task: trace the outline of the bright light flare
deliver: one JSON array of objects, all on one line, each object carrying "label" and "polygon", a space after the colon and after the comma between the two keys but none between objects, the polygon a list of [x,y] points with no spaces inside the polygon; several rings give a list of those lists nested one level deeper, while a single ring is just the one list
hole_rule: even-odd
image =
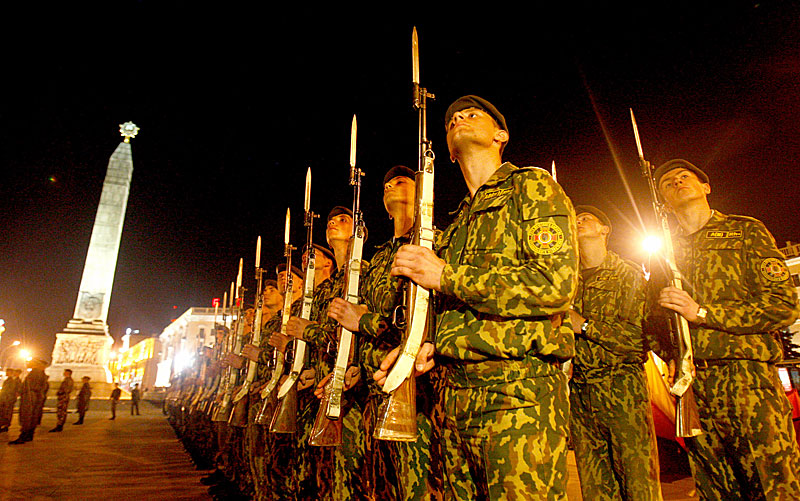
[{"label": "bright light flare", "polygon": [[184,352],[180,352],[175,356],[174,364],[175,372],[181,372],[192,365],[194,361],[194,357],[190,353]]},{"label": "bright light flare", "polygon": [[654,254],[660,251],[663,243],[661,238],[657,236],[653,235],[647,235],[642,241],[642,248],[649,254]]},{"label": "bright light flare", "polygon": [[32,355],[30,351],[26,349],[22,349],[18,351],[18,356],[22,359],[26,361],[31,361],[32,359]]}]

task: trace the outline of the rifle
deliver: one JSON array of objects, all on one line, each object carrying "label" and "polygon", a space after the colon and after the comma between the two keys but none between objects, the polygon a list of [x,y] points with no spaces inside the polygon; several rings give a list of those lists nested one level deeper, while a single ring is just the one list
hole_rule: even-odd
[{"label": "rifle", "polygon": [[[417,437],[416,416],[416,386],[413,368],[419,350],[426,337],[427,328],[430,324],[430,291],[404,278],[405,297],[404,314],[400,315],[395,310],[395,324],[400,317],[411,321],[401,321],[399,327],[404,328],[404,333],[401,353],[387,376],[383,391],[391,395],[378,409],[378,420],[374,436],[378,439],[398,441],[415,441]],[[427,98],[436,99],[419,82],[419,61],[417,32],[415,27],[412,33],[412,65],[413,107],[418,111],[418,170],[415,175],[416,190],[415,195],[415,214],[411,243],[433,250],[434,231],[433,220],[434,155],[431,144],[426,135],[426,120]]]},{"label": "rifle", "polygon": [[[354,352],[353,333],[339,325],[337,329],[338,347],[335,364],[330,381],[326,384],[324,393],[311,435],[309,443],[316,446],[336,446],[341,444],[342,408],[342,397],[346,372],[352,361]],[[350,185],[354,187],[353,216],[353,234],[350,241],[343,298],[350,303],[359,304],[359,287],[362,262],[363,245],[366,237],[366,229],[360,206],[361,177],[365,174],[356,165],[355,157],[356,149],[357,127],[356,117],[354,114],[351,127],[350,162]]]},{"label": "rifle", "polygon": [[[225,376],[223,379],[223,391],[221,400],[212,418],[212,421],[219,422],[228,422],[232,414],[233,409],[232,404],[232,393],[238,382],[239,374],[240,370],[232,367],[227,367]],[[243,332],[244,324],[240,309],[238,309],[238,299],[234,301],[234,284],[232,281],[229,296],[230,301],[231,321],[227,353],[240,353],[243,345]],[[241,283],[241,270],[237,276],[238,290]],[[236,320],[234,324],[234,312],[236,312]],[[240,259],[240,271],[242,266]]]},{"label": "rifle", "polygon": [[[261,392],[261,397],[264,401],[256,419],[257,424],[270,424],[273,416],[274,406],[277,403],[275,391],[280,379],[283,374],[285,357],[283,352],[273,349],[273,369],[271,377],[266,386]],[[293,247],[289,244],[290,222],[290,211],[287,207],[285,226],[284,244],[286,261],[286,274],[284,296],[284,303],[281,321],[281,333],[286,334],[286,325],[291,315],[291,308],[293,301],[293,276],[291,272],[292,254]]]},{"label": "rifle", "polygon": [[[229,424],[239,427],[246,426],[248,414],[247,411],[247,400],[242,401],[249,395],[250,389],[255,378],[257,370],[257,362],[251,361],[248,362],[245,380],[240,390],[233,398],[234,407],[234,411],[230,419]],[[260,265],[261,238],[259,235],[257,242],[255,265],[255,277],[257,282],[257,286],[253,328],[253,334],[251,340],[251,344],[258,346],[261,339],[262,311],[263,304],[262,289],[262,279],[263,271]]]},{"label": "rifle", "polygon": [[[298,339],[291,340],[293,349],[289,350],[294,354],[289,375],[279,388],[277,397],[280,403],[270,424],[270,431],[274,433],[294,433],[296,429],[297,403],[297,388],[296,384],[307,358],[306,352],[307,346],[305,341]],[[306,320],[310,319],[313,302],[315,279],[315,265],[316,257],[313,245],[313,219],[319,216],[310,210],[311,167],[307,169],[304,200],[304,224],[307,229],[306,249],[307,255],[307,265],[304,279],[302,307],[300,317]]]},{"label": "rifle", "polygon": [[[693,437],[702,433],[697,407],[692,387],[695,371],[690,331],[688,321],[678,313],[672,310],[667,310],[669,319],[670,341],[674,348],[676,368],[675,377],[670,392],[676,399],[676,409],[675,432],[677,437]],[[647,179],[655,216],[660,225],[664,249],[664,257],[668,279],[673,287],[683,290],[682,276],[676,265],[673,244],[665,205],[660,199],[653,174],[654,169],[651,163],[645,160],[633,109],[630,109],[631,119],[643,176]]]},{"label": "rifle", "polygon": [[[222,324],[216,323],[216,314],[217,310],[215,308],[215,329],[222,330],[224,336],[219,346],[215,346],[218,350],[217,358],[219,362],[230,349],[230,332],[226,324],[227,290],[223,296],[223,301]],[[226,367],[219,373],[219,382],[216,389],[213,401],[210,406],[208,413],[213,421],[216,414],[221,404],[223,394],[225,393],[227,386],[227,380],[228,368]]]}]

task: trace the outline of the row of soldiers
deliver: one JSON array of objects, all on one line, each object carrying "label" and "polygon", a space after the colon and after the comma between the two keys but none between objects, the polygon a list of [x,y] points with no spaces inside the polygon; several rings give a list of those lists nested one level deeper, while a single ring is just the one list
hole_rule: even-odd
[{"label": "row of soldiers", "polygon": [[[170,418],[193,450],[219,468],[207,481],[225,480],[249,498],[266,499],[566,499],[568,437],[572,437],[584,499],[661,499],[656,443],[643,364],[649,350],[667,351],[648,326],[651,314],[671,309],[689,321],[696,368],[695,388],[702,434],[684,440],[700,499],[794,499],[800,491],[800,459],[789,404],[779,382],[775,365],[783,356],[777,332],[798,318],[797,296],[783,258],[762,222],[751,218],[723,214],[709,208],[710,181],[704,171],[686,160],[672,160],[653,173],[660,197],[674,216],[675,263],[684,276],[684,289],[647,282],[639,267],[607,249],[612,223],[600,208],[573,204],[547,171],[501,161],[510,136],[505,118],[487,99],[466,95],[451,104],[444,116],[449,153],[459,166],[468,189],[451,225],[436,235],[435,251],[407,243],[414,218],[415,176],[410,169],[396,165],[385,174],[383,200],[395,232],[364,267],[357,305],[342,299],[353,213],[337,206],[327,215],[326,247],[318,246],[313,307],[309,321],[299,317],[304,270],[279,268],[276,281],[263,287],[263,341],[225,355],[209,353],[203,376],[182,375],[167,402]],[[380,409],[387,397],[380,388],[398,355],[402,332],[393,321],[405,278],[436,293],[434,321],[415,361],[417,440],[410,443],[374,439]],[[291,338],[306,341],[312,354],[298,383],[297,430],[294,434],[272,434],[255,419],[264,406],[259,391],[269,379],[274,350],[284,350]],[[335,355],[339,325],[358,335],[356,365],[348,370],[339,447],[309,445]],[[256,362],[258,370],[243,421],[235,426],[213,421],[195,397],[210,386],[218,366],[244,367],[246,361]],[[281,296],[289,275],[293,275],[292,312],[282,331]],[[572,360],[571,379],[561,368]]]},{"label": "row of soldiers", "polygon": [[[20,400],[19,413],[20,434],[16,440],[8,441],[10,445],[24,444],[33,440],[35,429],[40,425],[49,387],[49,379],[44,370],[49,365],[47,360],[34,356],[27,363],[27,370],[24,380],[21,377],[23,370],[15,368],[6,368],[6,378],[0,391],[0,433],[8,432],[17,400]],[[71,369],[64,369],[62,380],[56,393],[56,426],[49,432],[61,432],[66,421],[70,396],[74,388]],[[76,407],[79,418],[74,424],[79,425],[83,424],[91,396],[90,377],[84,376],[77,396]]]}]

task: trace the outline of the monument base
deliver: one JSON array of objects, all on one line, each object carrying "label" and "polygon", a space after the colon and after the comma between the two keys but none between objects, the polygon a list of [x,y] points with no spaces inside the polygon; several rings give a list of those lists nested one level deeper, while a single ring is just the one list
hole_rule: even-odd
[{"label": "monument base", "polygon": [[71,319],[64,331],[56,334],[56,341],[53,351],[52,362],[45,372],[49,376],[51,387],[63,379],[63,369],[69,369],[73,370],[72,377],[76,384],[76,388],[80,388],[80,381],[82,377],[87,376],[91,378],[91,383],[112,383],[112,377],[109,367],[110,349],[113,344],[113,339],[108,333],[107,325],[99,321],[86,321],[78,319]]}]

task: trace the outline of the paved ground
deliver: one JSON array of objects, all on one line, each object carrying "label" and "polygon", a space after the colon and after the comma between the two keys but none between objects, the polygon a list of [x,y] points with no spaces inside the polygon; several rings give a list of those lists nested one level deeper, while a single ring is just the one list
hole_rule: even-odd
[{"label": "paved ground", "polygon": [[46,413],[33,441],[22,445],[6,445],[7,438],[16,439],[19,431],[16,414],[9,433],[0,433],[0,500],[161,500],[202,500],[211,498],[199,480],[206,472],[196,470],[159,408],[146,403],[140,404],[142,416],[130,416],[128,403],[121,404],[115,421],[110,421],[107,401],[92,401],[92,409],[87,414],[84,425],[72,425],[77,416],[71,412],[62,433],[47,433],[55,426],[55,413]]},{"label": "paved ground", "polygon": [[[116,421],[109,420],[108,401],[96,401],[87,415],[84,426],[75,426],[76,415],[71,413],[62,433],[47,433],[55,424],[55,413],[46,413],[33,441],[22,445],[6,445],[7,440],[17,438],[19,429],[15,415],[10,433],[0,433],[0,501],[9,500],[210,500],[207,490],[199,481],[207,472],[195,468],[159,408],[146,403],[141,404],[142,416],[130,416],[128,403],[122,402]],[[691,477],[679,451],[662,446],[662,488],[665,500],[680,501],[697,499]],[[569,458],[570,478],[567,495],[571,501],[581,500],[579,484],[573,458],[571,453]]]}]

